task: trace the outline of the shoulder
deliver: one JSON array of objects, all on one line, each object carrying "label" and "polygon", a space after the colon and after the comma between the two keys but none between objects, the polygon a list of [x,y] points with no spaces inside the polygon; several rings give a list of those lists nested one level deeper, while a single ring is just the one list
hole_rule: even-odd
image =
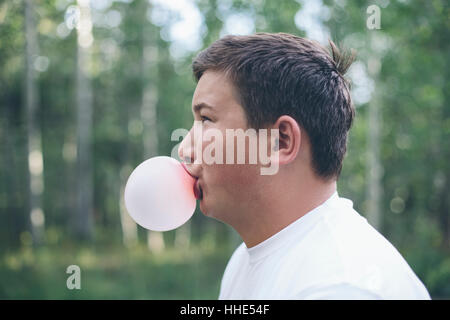
[{"label": "shoulder", "polygon": [[345,211],[346,219],[342,219],[346,224],[337,222],[338,217],[331,218],[328,222],[330,232],[339,250],[342,263],[345,267],[347,275],[346,279],[357,287],[373,293],[386,299],[430,299],[429,295],[425,287],[404,258],[394,245],[369,223],[366,218],[362,217],[357,211],[353,209]]},{"label": "shoulder", "polygon": [[355,296],[359,299],[402,298],[427,298],[426,289],[394,246],[377,231],[351,207],[346,210],[329,211],[320,221],[306,236],[292,246],[285,256],[286,260],[281,270],[280,281],[289,281],[290,295],[293,299],[351,299]]},{"label": "shoulder", "polygon": [[339,282],[341,283],[327,284],[317,285],[309,287],[305,289],[289,298],[293,300],[299,299],[308,300],[379,300],[383,298],[377,293],[352,283],[346,282]]}]

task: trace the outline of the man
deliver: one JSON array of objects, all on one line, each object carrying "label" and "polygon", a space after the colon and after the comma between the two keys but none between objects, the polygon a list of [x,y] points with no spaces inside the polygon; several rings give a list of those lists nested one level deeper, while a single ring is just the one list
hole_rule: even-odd
[{"label": "man", "polygon": [[346,149],[347,137],[354,115],[348,83],[343,76],[353,60],[353,56],[342,54],[331,41],[331,55],[317,43],[307,39],[284,33],[258,33],[250,36],[225,36],[197,55],[193,63],[193,71],[198,83],[193,98],[194,121],[200,121],[203,133],[214,130],[226,135],[226,129],[276,129],[278,133],[278,145],[274,145],[268,140],[269,149],[275,152],[278,171],[270,175],[260,174],[264,163],[249,164],[249,149],[245,149],[246,164],[206,163],[196,160],[207,145],[206,139],[193,139],[192,129],[180,145],[179,156],[186,161],[186,169],[196,178],[195,193],[200,202],[200,210],[206,215],[228,224],[236,230],[243,240],[230,259],[222,279],[219,299],[430,299],[427,290],[397,250],[361,216],[353,208],[352,201],[339,197],[336,187]]}]

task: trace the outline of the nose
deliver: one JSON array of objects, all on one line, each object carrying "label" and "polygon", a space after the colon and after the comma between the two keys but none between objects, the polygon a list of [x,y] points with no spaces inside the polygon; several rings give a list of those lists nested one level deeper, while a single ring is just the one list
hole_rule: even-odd
[{"label": "nose", "polygon": [[187,170],[189,174],[195,178],[198,178],[201,170],[201,163],[195,162],[195,157],[196,153],[195,150],[196,144],[191,133],[192,129],[181,142],[178,151],[178,156],[183,164],[185,169]]},{"label": "nose", "polygon": [[201,147],[201,145],[199,145],[194,141],[193,137],[195,138],[192,133],[192,128],[180,144],[178,151],[178,155],[185,168],[190,174],[196,178],[198,178],[201,170],[201,161],[195,161],[196,159],[197,153],[201,153],[201,149],[196,152],[195,149]]},{"label": "nose", "polygon": [[192,140],[191,131],[189,131],[189,132],[184,138],[180,144],[178,151],[178,155],[181,161],[186,164],[192,164],[194,161],[194,150]]}]

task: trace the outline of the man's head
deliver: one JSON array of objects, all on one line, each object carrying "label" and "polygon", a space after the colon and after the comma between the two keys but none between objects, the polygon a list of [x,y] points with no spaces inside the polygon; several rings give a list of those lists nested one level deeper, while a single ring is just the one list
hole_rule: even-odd
[{"label": "man's head", "polygon": [[[234,128],[253,129],[272,128],[279,129],[280,170],[291,170],[295,164],[309,168],[312,176],[321,181],[333,181],[337,179],[341,171],[343,159],[346,151],[347,133],[351,126],[354,114],[348,83],[343,76],[354,58],[347,55],[342,55],[331,41],[331,55],[319,44],[307,39],[284,33],[271,34],[267,33],[258,33],[250,36],[225,36],[197,55],[193,63],[193,73],[198,83],[193,99],[193,106],[204,103],[214,106],[214,111],[204,108],[194,114],[196,120],[206,120],[202,126],[221,130],[225,134],[225,129]],[[258,167],[245,165],[198,165],[191,168],[192,173],[203,179],[204,195],[211,195],[210,207],[218,211],[213,216],[220,218],[219,207],[232,211],[234,202],[241,207],[252,206],[245,199],[256,201],[263,196],[260,173]],[[194,149],[184,139],[179,152],[186,155],[186,149]]]}]

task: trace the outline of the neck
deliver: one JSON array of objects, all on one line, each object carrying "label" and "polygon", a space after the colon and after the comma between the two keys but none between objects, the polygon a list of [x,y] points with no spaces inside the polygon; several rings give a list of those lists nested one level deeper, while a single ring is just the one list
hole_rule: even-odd
[{"label": "neck", "polygon": [[298,178],[300,175],[292,174],[279,175],[276,180],[272,179],[270,182],[270,187],[266,189],[258,195],[258,201],[253,201],[245,210],[242,214],[247,218],[240,221],[231,226],[239,233],[248,248],[253,247],[277,233],[286,227],[326,201],[336,190],[336,181],[325,182],[317,178],[311,173],[303,175],[304,179],[299,183]]}]

